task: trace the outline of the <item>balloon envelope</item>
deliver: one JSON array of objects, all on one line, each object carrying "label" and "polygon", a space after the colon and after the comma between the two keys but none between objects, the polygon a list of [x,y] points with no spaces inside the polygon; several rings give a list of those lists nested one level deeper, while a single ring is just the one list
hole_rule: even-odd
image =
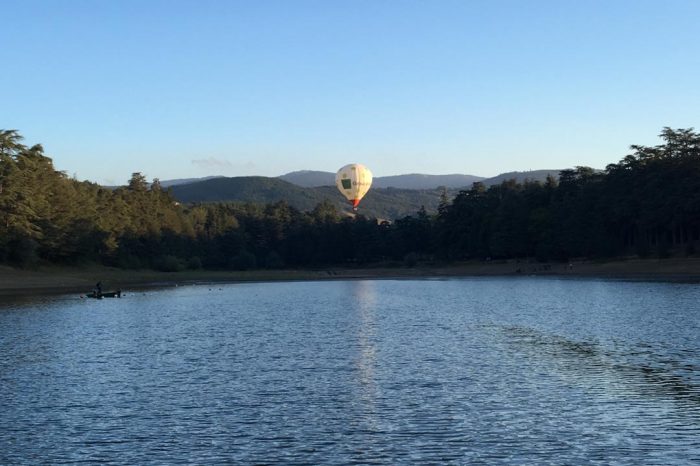
[{"label": "balloon envelope", "polygon": [[350,164],[341,168],[336,175],[336,185],[338,189],[352,204],[355,209],[361,200],[369,190],[372,182],[372,173],[364,165],[358,164]]}]

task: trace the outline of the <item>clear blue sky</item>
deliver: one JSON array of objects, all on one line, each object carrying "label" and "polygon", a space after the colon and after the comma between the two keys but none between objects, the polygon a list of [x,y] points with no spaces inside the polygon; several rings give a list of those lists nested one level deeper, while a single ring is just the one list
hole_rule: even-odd
[{"label": "clear blue sky", "polygon": [[348,162],[365,163],[378,176],[406,173],[462,173],[489,176],[506,171],[586,165],[600,168],[627,155],[629,144],[657,144],[661,127],[700,127],[700,0],[558,1],[441,0],[407,1],[360,0],[160,1],[59,1],[3,0],[0,41],[3,45],[1,128],[20,130],[29,144],[42,143],[59,170],[101,183],[124,183],[134,170],[163,179],[212,175],[276,175],[302,169],[334,171]]}]

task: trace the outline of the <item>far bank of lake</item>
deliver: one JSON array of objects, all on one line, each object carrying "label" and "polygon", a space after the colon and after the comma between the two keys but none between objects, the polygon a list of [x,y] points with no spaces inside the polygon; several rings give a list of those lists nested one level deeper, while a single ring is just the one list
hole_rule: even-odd
[{"label": "far bank of lake", "polygon": [[293,269],[237,271],[191,270],[177,272],[162,272],[151,270],[127,270],[95,265],[71,267],[44,266],[33,270],[17,269],[0,265],[0,296],[16,296],[40,294],[81,293],[89,292],[97,281],[101,281],[106,289],[116,289],[141,288],[201,283],[224,283],[270,281],[295,281],[318,280],[407,278],[529,275],[547,275],[577,277],[592,277],[655,281],[700,282],[700,258],[672,258],[668,259],[639,259],[604,261],[577,261],[570,263],[542,263],[523,261],[475,261],[450,264],[419,264],[413,267],[394,267],[378,266],[356,267],[327,267],[315,269]]}]

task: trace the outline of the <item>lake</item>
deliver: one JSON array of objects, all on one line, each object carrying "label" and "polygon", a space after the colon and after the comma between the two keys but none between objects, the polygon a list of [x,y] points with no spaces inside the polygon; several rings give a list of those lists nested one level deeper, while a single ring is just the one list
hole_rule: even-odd
[{"label": "lake", "polygon": [[700,452],[700,286],[687,284],[516,277],[419,280],[334,281],[190,286],[130,293],[121,299],[89,300],[70,295],[0,303],[0,464],[110,463],[115,464],[616,464],[699,464]]}]

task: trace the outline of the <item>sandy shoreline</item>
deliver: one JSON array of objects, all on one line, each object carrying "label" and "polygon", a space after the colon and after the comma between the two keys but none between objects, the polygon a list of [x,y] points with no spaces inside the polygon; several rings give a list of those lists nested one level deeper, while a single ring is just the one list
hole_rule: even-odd
[{"label": "sandy shoreline", "polygon": [[606,262],[574,262],[570,269],[568,264],[556,263],[547,265],[512,261],[487,263],[471,262],[441,266],[427,266],[384,268],[332,268],[313,270],[266,270],[243,272],[215,271],[188,271],[172,273],[143,270],[135,271],[96,266],[74,268],[66,267],[43,267],[36,270],[23,270],[0,266],[0,296],[21,296],[76,293],[83,294],[89,292],[97,281],[102,281],[105,290],[141,288],[190,284],[262,281],[326,280],[349,279],[390,279],[489,276],[525,276],[536,275],[570,277],[592,277],[660,281],[679,281],[700,283],[700,259],[694,258],[678,259],[623,260]]}]

